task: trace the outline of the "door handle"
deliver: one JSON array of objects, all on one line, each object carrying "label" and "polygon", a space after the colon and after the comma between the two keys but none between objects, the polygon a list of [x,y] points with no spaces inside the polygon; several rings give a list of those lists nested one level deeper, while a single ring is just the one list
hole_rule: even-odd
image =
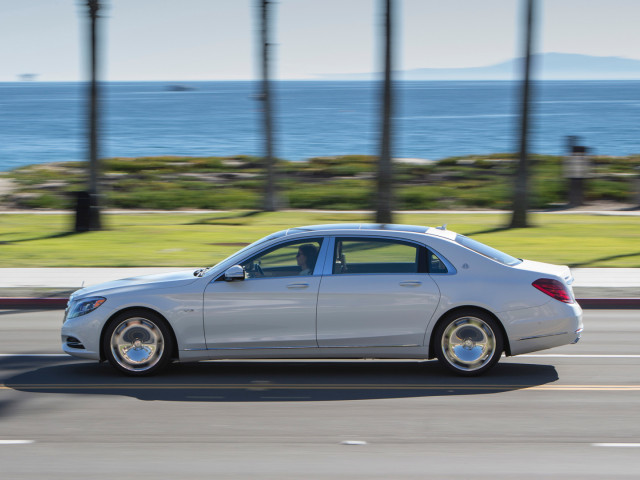
[{"label": "door handle", "polygon": [[405,282],[400,282],[400,286],[407,287],[417,287],[421,285],[423,283],[419,281],[407,281]]},{"label": "door handle", "polygon": [[302,289],[310,287],[308,283],[292,283],[294,284],[289,284],[288,283],[287,288],[292,289]]}]

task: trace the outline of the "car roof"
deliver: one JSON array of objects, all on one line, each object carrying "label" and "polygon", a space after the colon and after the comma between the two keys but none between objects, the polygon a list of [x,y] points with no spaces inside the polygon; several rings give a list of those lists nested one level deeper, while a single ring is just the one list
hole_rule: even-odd
[{"label": "car roof", "polygon": [[419,233],[423,233],[429,228],[423,226],[407,225],[385,224],[350,223],[349,223],[343,223],[339,224],[327,224],[296,227],[286,230],[286,235],[309,232],[317,232],[342,230],[393,231]]},{"label": "car roof", "polygon": [[339,224],[334,224],[312,225],[292,228],[275,233],[269,237],[273,238],[311,232],[318,233],[340,230],[348,230],[352,231],[356,230],[365,231],[368,233],[372,233],[376,231],[413,233],[422,234],[428,234],[450,239],[455,238],[455,232],[447,231],[445,226],[436,228],[423,226],[400,224],[358,223],[343,223]]}]

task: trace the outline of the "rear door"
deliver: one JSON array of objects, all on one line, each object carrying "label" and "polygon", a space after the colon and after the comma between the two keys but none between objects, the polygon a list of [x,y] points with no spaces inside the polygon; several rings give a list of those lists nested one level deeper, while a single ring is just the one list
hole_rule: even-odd
[{"label": "rear door", "polygon": [[381,347],[422,345],[427,326],[439,302],[439,289],[428,273],[428,250],[423,246],[399,239],[367,237],[334,237],[331,273],[323,277],[319,292],[317,318],[319,347]]}]

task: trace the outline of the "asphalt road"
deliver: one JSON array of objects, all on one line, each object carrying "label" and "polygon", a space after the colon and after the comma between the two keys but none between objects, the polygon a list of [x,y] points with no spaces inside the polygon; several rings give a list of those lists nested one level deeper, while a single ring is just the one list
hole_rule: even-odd
[{"label": "asphalt road", "polygon": [[0,478],[5,479],[135,479],[158,478],[307,479],[405,479],[523,479],[544,478],[581,479],[640,478],[640,310],[585,311],[585,334],[579,344],[504,360],[485,377],[467,379],[451,377],[434,362],[392,361],[332,362],[210,362],[172,366],[166,374],[148,379],[133,379],[121,376],[107,365],[73,359],[60,355],[59,339],[62,311],[0,311]]}]

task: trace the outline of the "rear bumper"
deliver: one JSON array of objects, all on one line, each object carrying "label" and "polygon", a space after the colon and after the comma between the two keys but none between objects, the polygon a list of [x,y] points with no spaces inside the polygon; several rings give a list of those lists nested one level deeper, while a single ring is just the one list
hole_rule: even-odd
[{"label": "rear bumper", "polygon": [[522,354],[579,342],[583,331],[582,310],[578,303],[566,304],[552,299],[550,302],[542,306],[533,308],[509,312],[506,313],[505,326],[509,339],[511,355]]}]

